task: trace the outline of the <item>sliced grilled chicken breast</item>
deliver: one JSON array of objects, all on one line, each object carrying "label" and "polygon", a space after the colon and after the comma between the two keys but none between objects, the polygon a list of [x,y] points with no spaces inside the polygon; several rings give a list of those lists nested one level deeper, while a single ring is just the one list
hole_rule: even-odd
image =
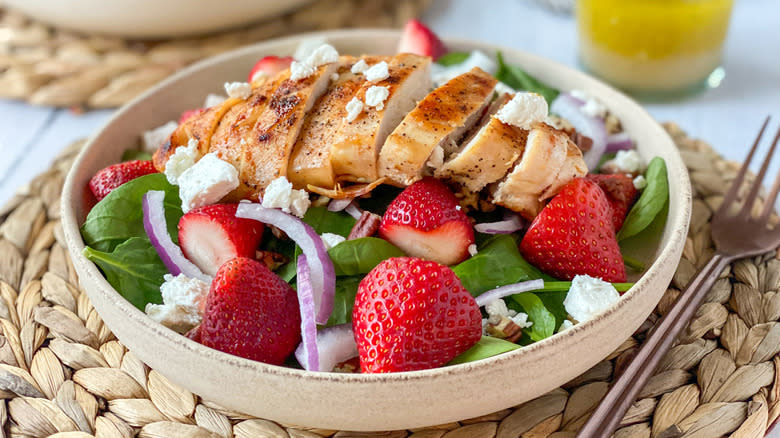
[{"label": "sliced grilled chicken breast", "polygon": [[[328,89],[315,104],[306,116],[303,127],[293,148],[288,166],[287,177],[297,189],[305,188],[309,185],[326,188],[332,188],[335,184],[333,168],[331,161],[331,147],[334,138],[339,132],[347,114],[346,106],[365,82],[365,75],[351,72],[352,67],[358,58],[346,57],[337,72],[339,77],[331,83]],[[371,65],[381,61],[389,61],[390,57],[366,56],[359,58]]]},{"label": "sliced grilled chicken breast", "polygon": [[507,176],[493,188],[492,195],[496,204],[509,208],[529,220],[533,219],[543,207],[543,201],[556,194],[561,187],[572,178],[585,175],[587,168],[578,149],[564,132],[555,129],[544,123],[535,123],[528,134],[526,146],[521,158]]},{"label": "sliced grilled chicken breast", "polygon": [[426,165],[434,150],[438,147],[450,152],[457,148],[456,143],[480,118],[493,95],[493,90],[497,81],[489,74],[476,67],[470,71],[453,78],[424,97],[393,131],[387,139],[379,154],[378,168],[380,177],[387,177],[390,183],[401,186],[406,186],[422,178]]},{"label": "sliced grilled chicken breast", "polygon": [[373,87],[386,87],[389,93],[387,98],[383,101],[381,109],[365,105],[363,111],[353,120],[343,122],[331,148],[331,159],[336,181],[371,182],[379,178],[377,163],[380,151],[387,137],[404,117],[431,89],[430,68],[430,58],[407,53],[403,53],[393,57],[388,64],[389,78],[374,82],[365,81],[354,96],[365,104],[367,92]]},{"label": "sliced grilled chicken breast", "polygon": [[477,131],[464,141],[459,151],[453,154],[434,174],[437,178],[452,180],[464,186],[470,191],[477,192],[489,184],[497,181],[504,177],[515,162],[523,153],[528,136],[528,131],[515,126],[504,123],[493,115],[511,99],[512,95],[502,95],[491,105],[489,112],[483,120]]}]

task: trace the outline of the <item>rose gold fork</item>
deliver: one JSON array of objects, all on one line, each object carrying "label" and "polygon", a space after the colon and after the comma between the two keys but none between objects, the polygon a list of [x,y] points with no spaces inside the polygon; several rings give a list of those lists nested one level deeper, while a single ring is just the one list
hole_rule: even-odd
[{"label": "rose gold fork", "polygon": [[577,438],[607,437],[612,434],[639,393],[679,334],[688,324],[702,300],[727,265],[738,259],[763,254],[780,246],[780,226],[770,227],[769,221],[780,187],[780,174],[778,175],[759,215],[755,218],[752,212],[763,179],[780,138],[780,128],[776,134],[758,175],[744,198],[740,196],[740,188],[743,184],[747,170],[771,117],[767,117],[744,163],[712,219],[712,235],[716,248],[715,255],[692,279],[667,314],[660,319],[623,373],[617,379],[596,410],[578,433]]}]

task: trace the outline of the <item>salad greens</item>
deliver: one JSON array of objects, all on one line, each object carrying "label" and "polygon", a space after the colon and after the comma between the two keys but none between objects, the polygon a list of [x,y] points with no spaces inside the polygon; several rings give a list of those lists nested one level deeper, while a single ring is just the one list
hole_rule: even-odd
[{"label": "salad greens", "polygon": [[622,227],[617,235],[619,241],[627,238],[636,235],[648,227],[668,203],[669,195],[669,190],[666,165],[663,159],[659,157],[654,157],[649,163],[647,168],[645,177],[647,181],[646,187],[635,204],[629,212]]},{"label": "salad greens", "polygon": [[147,152],[134,149],[128,149],[124,151],[124,152],[121,158],[122,163],[123,162],[136,160],[140,160],[144,161],[152,159],[152,154]]},{"label": "salad greens", "polygon": [[[527,336],[533,341],[539,341],[553,335],[556,329],[560,324],[556,325],[557,319],[553,313],[545,304],[539,296],[531,292],[512,295],[512,300],[518,304],[524,313],[528,314],[528,320],[534,324],[530,328],[523,329],[523,336]],[[566,294],[564,293],[562,297],[556,296],[555,299],[560,298],[560,309],[563,309],[563,300]],[[564,310],[561,320],[567,315]],[[550,300],[552,303],[556,300]]]},{"label": "salad greens", "polygon": [[352,311],[357,293],[358,288],[363,276],[348,276],[344,277],[339,277],[336,283],[336,288],[334,300],[334,308],[326,325],[331,326],[351,322],[352,318]]},{"label": "salad greens", "polygon": [[337,276],[366,274],[381,262],[392,257],[403,257],[405,254],[398,248],[384,239],[372,237],[366,237],[357,239],[344,241],[333,247],[328,250],[328,254],[333,262],[335,270]]},{"label": "salad greens", "polygon": [[469,58],[470,54],[466,52],[449,52],[439,57],[435,62],[443,66],[450,66],[460,64]]},{"label": "salad greens", "polygon": [[496,79],[517,90],[523,90],[536,93],[544,97],[549,106],[559,93],[559,90],[552,88],[526,72],[517,66],[506,64],[500,51],[496,55],[499,67],[495,75]]},{"label": "salad greens", "polygon": [[448,365],[453,365],[475,361],[483,359],[520,348],[520,345],[501,339],[493,337],[483,336],[475,345],[449,362]]}]

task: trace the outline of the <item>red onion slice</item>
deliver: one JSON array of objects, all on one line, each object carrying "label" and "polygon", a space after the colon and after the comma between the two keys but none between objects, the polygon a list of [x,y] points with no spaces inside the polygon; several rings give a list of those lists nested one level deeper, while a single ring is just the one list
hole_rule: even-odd
[{"label": "red onion slice", "polygon": [[483,223],[475,224],[474,229],[480,233],[489,234],[509,234],[521,230],[525,225],[523,220],[517,215],[512,215],[502,221]]},{"label": "red onion slice", "polygon": [[544,281],[540,279],[537,279],[499,287],[485,292],[480,295],[475,299],[479,307],[481,307],[497,299],[506,297],[507,296],[530,291],[542,289],[544,286]]},{"label": "red onion slice", "polygon": [[302,340],[295,352],[295,357],[305,369],[319,371],[320,367],[318,346],[317,343],[317,329],[315,319],[315,309],[314,292],[311,279],[309,266],[305,255],[299,255],[297,262],[297,282],[297,292],[301,317],[301,332]]},{"label": "red onion slice", "polygon": [[173,276],[183,274],[190,278],[196,278],[210,284],[213,279],[204,273],[193,263],[184,256],[180,247],[173,242],[168,232],[164,208],[165,191],[151,191],[146,192],[142,199],[143,221],[144,228],[152,244],[166,267]]},{"label": "red onion slice", "polygon": [[317,331],[317,338],[316,343],[319,354],[319,366],[317,370],[306,366],[301,360],[305,352],[303,343],[300,344],[295,353],[296,357],[306,370],[313,371],[331,372],[337,364],[358,356],[358,352],[351,323],[347,323],[330,327],[326,327]]},{"label": "red onion slice", "polygon": [[624,131],[616,134],[609,135],[607,138],[607,144],[605,152],[610,153],[614,153],[620,150],[628,150],[633,149],[634,145],[633,140],[629,137],[628,133]]},{"label": "red onion slice", "polygon": [[558,115],[569,122],[579,133],[590,138],[593,142],[590,150],[585,153],[583,157],[587,166],[590,171],[594,171],[606,149],[607,141],[607,133],[604,121],[597,117],[593,117],[586,114],[581,110],[581,101],[567,93],[561,93],[552,103],[550,107],[550,111]]},{"label": "red onion slice", "polygon": [[347,206],[344,211],[358,221],[362,215],[363,211],[357,206],[355,202],[353,202],[348,205]]},{"label": "red onion slice", "polygon": [[334,267],[322,239],[313,228],[296,217],[276,209],[263,207],[256,203],[240,203],[236,212],[236,217],[253,219],[279,228],[299,246],[306,257],[310,272],[316,324],[326,324],[333,310],[336,278]]},{"label": "red onion slice", "polygon": [[333,212],[337,212],[342,211],[353,202],[353,198],[345,198],[343,199],[333,199],[328,203],[327,210]]}]

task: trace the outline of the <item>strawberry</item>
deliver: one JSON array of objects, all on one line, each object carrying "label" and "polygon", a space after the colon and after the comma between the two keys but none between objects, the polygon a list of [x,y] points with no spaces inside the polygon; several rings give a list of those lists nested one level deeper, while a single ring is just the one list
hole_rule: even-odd
[{"label": "strawberry", "polygon": [[291,286],[261,263],[248,258],[238,257],[225,262],[217,272],[210,289],[202,322],[200,326],[200,341],[203,345],[238,356],[267,363],[279,365],[292,353],[301,340],[300,327],[301,323],[297,297],[296,293]]},{"label": "strawberry", "polygon": [[597,183],[585,178],[576,178],[565,185],[532,222],[520,244],[520,251],[527,260],[545,272],[557,278],[570,280],[576,275],[585,274],[611,282],[626,282],[625,268],[617,241],[613,223],[613,214],[607,197]]},{"label": "strawberry", "polygon": [[270,55],[262,58],[254,65],[249,74],[248,78],[250,83],[258,79],[261,75],[268,76],[273,76],[285,69],[289,68],[294,59],[291,56],[281,57]]},{"label": "strawberry", "polygon": [[379,236],[399,247],[408,255],[435,261],[447,265],[455,264],[468,258],[468,246],[474,243],[474,233],[473,226],[451,191],[440,181],[430,176],[410,185],[391,202],[382,218],[379,228]]},{"label": "strawberry", "polygon": [[472,346],[482,337],[481,313],[476,302],[450,268],[435,262],[407,257],[386,259],[370,271],[359,284],[352,315],[353,326],[362,371],[368,373],[380,373],[426,369],[442,366]]},{"label": "strawberry", "polygon": [[95,198],[99,201],[106,197],[112,191],[121,185],[138,177],[157,172],[151,161],[134,160],[111,165],[97,172],[91,179],[88,185]]},{"label": "strawberry", "polygon": [[208,275],[214,275],[223,263],[235,257],[245,257],[254,258],[261,239],[264,227],[262,223],[251,219],[236,218],[235,215],[238,204],[215,204],[194,209],[181,217],[178,226],[178,238],[184,255]]},{"label": "strawberry", "polygon": [[193,109],[185,111],[180,115],[179,121],[178,121],[180,125],[184,123],[189,119],[195,116],[199,115],[207,110],[207,108],[195,108],[197,109]]},{"label": "strawberry", "polygon": [[638,191],[633,184],[633,180],[630,176],[623,174],[588,174],[587,178],[597,183],[607,196],[610,205],[613,211],[613,223],[616,232],[620,230],[630,208],[638,197]]},{"label": "strawberry", "polygon": [[426,26],[417,20],[412,19],[408,21],[403,31],[398,48],[398,53],[411,53],[424,56],[430,56],[434,61],[447,52],[446,48],[442,41]]}]

